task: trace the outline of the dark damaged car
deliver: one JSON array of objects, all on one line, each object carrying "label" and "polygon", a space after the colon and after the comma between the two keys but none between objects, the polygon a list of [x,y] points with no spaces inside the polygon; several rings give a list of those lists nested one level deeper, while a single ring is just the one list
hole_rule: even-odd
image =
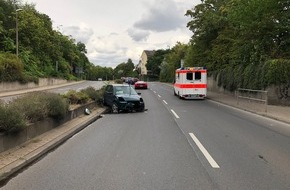
[{"label": "dark damaged car", "polygon": [[144,111],[145,107],[145,104],[142,97],[141,98],[140,93],[138,94],[132,86],[127,84],[110,84],[106,86],[103,99],[104,103],[104,105],[109,106],[111,109],[112,113],[118,113],[122,111],[128,112],[132,112],[135,111],[140,112]]}]

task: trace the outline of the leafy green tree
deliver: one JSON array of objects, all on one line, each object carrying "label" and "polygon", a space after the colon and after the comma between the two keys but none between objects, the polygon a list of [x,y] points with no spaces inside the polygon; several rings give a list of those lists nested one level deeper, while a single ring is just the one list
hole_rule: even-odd
[{"label": "leafy green tree", "polygon": [[[167,82],[173,82],[175,77],[175,71],[176,69],[181,67],[181,60],[184,60],[188,47],[188,45],[177,42],[175,46],[171,49],[169,53],[166,54],[160,66],[160,81]],[[186,65],[184,66],[190,66],[188,65],[190,64]]]},{"label": "leafy green tree", "polygon": [[131,59],[128,59],[126,63],[121,63],[118,65],[116,67],[113,72],[114,78],[115,79],[120,79],[122,77],[134,77],[139,76],[136,74],[138,73],[134,71],[135,66],[134,65],[134,64]]},{"label": "leafy green tree", "polygon": [[153,56],[149,57],[149,58],[146,65],[147,70],[151,72],[149,73],[154,77],[158,76],[159,78],[160,72],[160,66],[165,57],[165,55],[169,53],[170,51],[169,49],[163,50],[165,49],[158,49],[160,50],[156,50]]},{"label": "leafy green tree", "polygon": [[[205,0],[201,3],[185,14],[193,19],[187,25],[194,35],[191,37],[190,46],[187,50],[185,57],[185,63],[190,65],[190,61],[193,63],[198,63],[208,68],[209,72],[214,74],[219,80],[219,84],[227,89],[232,90],[238,87],[251,88],[257,89],[264,88],[267,83],[265,73],[266,63],[271,60],[281,59],[289,59],[290,36],[289,31],[290,5],[288,0],[281,0],[277,1],[267,0],[251,0],[247,1],[241,0]],[[288,61],[283,61],[284,65]]]},{"label": "leafy green tree", "polygon": [[53,29],[51,20],[48,16],[37,11],[34,4],[22,4],[21,1],[4,0],[0,0],[0,52],[5,52],[16,53],[15,39],[16,27],[15,28],[16,20],[16,9],[20,8],[23,10],[18,13],[19,45],[19,57],[23,63],[24,67],[23,75],[37,77],[57,77],[69,79],[76,79],[76,77],[83,77],[87,73],[82,74],[76,73],[77,68],[82,68],[85,73],[91,64],[86,55],[87,51],[85,45],[81,42],[77,42],[70,36],[66,36]]},{"label": "leafy green tree", "polygon": [[23,63],[20,61],[22,60],[17,59],[16,55],[14,55],[10,53],[0,53],[0,81],[8,81],[21,80],[24,67],[23,69]]}]

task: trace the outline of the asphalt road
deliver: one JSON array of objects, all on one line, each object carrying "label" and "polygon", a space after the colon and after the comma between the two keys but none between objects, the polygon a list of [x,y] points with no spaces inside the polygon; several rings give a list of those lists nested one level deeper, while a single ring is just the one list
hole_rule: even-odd
[{"label": "asphalt road", "polygon": [[84,81],[84,82],[71,85],[62,87],[63,88],[57,88],[49,90],[49,92],[60,93],[58,94],[63,94],[69,91],[70,90],[74,90],[79,91],[84,89],[90,86],[96,89],[100,89],[102,86],[106,84],[106,81]]},{"label": "asphalt road", "polygon": [[[58,87],[46,90],[46,91],[60,94],[64,94],[70,90],[74,90],[79,91],[86,88],[90,86],[96,89],[100,89],[102,86],[106,84],[106,81],[84,81],[84,82],[72,84],[67,86]],[[24,95],[22,94],[18,94],[20,95],[15,95],[3,97],[0,97],[0,100],[2,100],[6,102],[12,101],[20,96]],[[37,88],[34,90],[38,90]]]},{"label": "asphalt road", "polygon": [[174,96],[172,87],[158,83],[152,83],[149,90],[140,90],[149,111],[138,113],[107,114],[69,140],[64,144],[24,171],[9,181],[3,188],[11,190],[24,189],[120,189],[204,189],[290,189],[290,138],[287,132],[290,127],[285,124],[224,106],[207,100],[195,101],[181,100]]}]

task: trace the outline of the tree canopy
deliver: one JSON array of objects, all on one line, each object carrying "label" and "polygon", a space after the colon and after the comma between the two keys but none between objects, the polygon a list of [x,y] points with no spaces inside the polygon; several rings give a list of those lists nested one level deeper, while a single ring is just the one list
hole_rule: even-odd
[{"label": "tree canopy", "polygon": [[211,74],[218,80],[220,85],[229,90],[233,90],[239,87],[258,89],[263,89],[272,84],[284,85],[290,87],[290,4],[289,0],[250,0],[246,1],[242,0],[203,0],[202,2],[186,12],[186,16],[191,18],[187,25],[189,29],[193,34],[188,44],[183,44],[177,43],[164,58],[163,62],[159,61],[161,67],[160,76],[160,80],[171,82],[174,77],[174,70],[180,67],[180,61],[184,60],[186,66],[202,66],[207,67],[209,74]]},{"label": "tree canopy", "polygon": [[[96,80],[97,78],[112,79],[115,73],[114,70],[123,70],[125,75],[133,75],[134,64],[130,58],[127,63],[121,63],[116,69],[98,66],[91,63],[90,62],[86,55],[87,51],[85,44],[77,41],[70,36],[65,35],[58,31],[53,29],[52,22],[49,16],[36,10],[34,4],[22,3],[21,0],[0,0],[0,81],[12,81],[19,80],[24,82],[33,80],[34,81],[41,77],[57,77],[67,79],[76,79],[80,78],[92,80]],[[18,27],[19,53],[19,57],[16,56],[16,20],[18,23]],[[23,11],[15,11],[18,9]],[[13,71],[14,74],[9,74]]]}]

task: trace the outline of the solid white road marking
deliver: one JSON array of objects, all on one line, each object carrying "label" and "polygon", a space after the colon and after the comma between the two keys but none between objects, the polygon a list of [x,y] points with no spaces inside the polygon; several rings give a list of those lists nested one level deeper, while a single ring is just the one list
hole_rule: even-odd
[{"label": "solid white road marking", "polygon": [[168,104],[164,99],[163,102],[167,105]]},{"label": "solid white road marking", "polygon": [[162,96],[158,95],[159,98],[162,98],[160,97]]},{"label": "solid white road marking", "polygon": [[174,115],[176,118],[180,118],[175,112],[175,111],[171,109],[171,111]]},{"label": "solid white road marking", "polygon": [[204,155],[213,168],[220,168],[219,166],[212,157],[201,143],[193,133],[189,133],[189,134],[198,147]]}]

